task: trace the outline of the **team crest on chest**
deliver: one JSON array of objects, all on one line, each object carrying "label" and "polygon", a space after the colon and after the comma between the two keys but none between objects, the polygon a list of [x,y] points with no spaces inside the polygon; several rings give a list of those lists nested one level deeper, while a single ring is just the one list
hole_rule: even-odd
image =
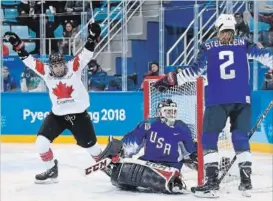
[{"label": "team crest on chest", "polygon": [[147,130],[150,130],[151,128],[151,124],[149,123],[145,123],[144,127],[146,131]]},{"label": "team crest on chest", "polygon": [[[72,98],[72,97],[71,93],[72,94],[74,90],[72,84],[71,86],[67,86],[66,83],[62,83],[61,80],[56,86],[56,87],[52,89],[52,93],[56,96],[58,100],[58,104],[65,103],[69,100],[63,101],[59,100],[62,99]],[[72,102],[75,100],[71,99],[73,100],[69,101],[69,102],[73,101]]]}]

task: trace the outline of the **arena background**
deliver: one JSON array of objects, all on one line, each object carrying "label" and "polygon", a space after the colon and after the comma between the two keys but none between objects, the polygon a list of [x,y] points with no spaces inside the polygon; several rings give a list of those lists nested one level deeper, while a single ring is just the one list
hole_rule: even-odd
[{"label": "arena background", "polygon": [[[95,54],[95,58],[106,75],[96,75],[90,76],[90,72],[87,68],[83,75],[83,80],[90,92],[91,106],[88,111],[94,124],[99,143],[106,143],[108,134],[121,137],[135,127],[144,117],[143,104],[144,98],[141,86],[144,75],[150,72],[149,65],[155,61],[159,64],[159,75],[179,67],[189,65],[197,50],[198,42],[207,38],[213,31],[213,24],[217,16],[221,13],[240,13],[249,29],[248,37],[253,40],[272,50],[273,44],[273,5],[271,1],[224,1],[138,1],[112,1],[106,2],[102,1],[97,5],[88,4],[87,9],[81,12],[66,13],[62,11],[58,12],[58,8],[54,10],[50,4],[42,10],[36,19],[40,23],[35,33],[24,21],[29,18],[22,14],[20,1],[1,1],[1,24],[1,33],[10,30],[14,31],[23,38],[29,51],[34,51],[35,56],[46,62],[53,46],[53,41],[63,41],[64,21],[69,15],[71,20],[78,21],[77,30],[73,36],[67,39],[68,46],[64,51],[67,59],[78,53],[86,39],[86,23],[93,18],[99,22],[103,30],[101,43]],[[1,47],[2,80],[1,85],[1,142],[12,142],[29,143],[35,141],[36,134],[44,118],[51,108],[51,104],[45,86],[40,82],[40,89],[34,92],[22,90],[22,74],[26,68],[6,41],[2,39],[2,45],[6,45],[9,51],[8,56]],[[250,61],[251,72],[253,115],[252,124],[254,125],[257,119],[273,98],[273,90],[263,90],[264,75],[267,70],[263,65]],[[273,153],[273,111],[270,111],[255,134],[251,139],[252,150]],[[73,143],[74,139],[68,131],[57,138],[56,143]],[[54,23],[62,21],[54,31],[54,36],[48,37],[47,21]],[[4,91],[7,84],[11,84],[13,79],[17,86],[11,90]],[[3,71],[7,67],[12,80],[6,81]],[[265,20],[264,16],[272,17],[271,24]],[[57,42],[59,49],[61,42]],[[74,20],[71,16],[77,16]],[[36,46],[40,46],[37,50]]]}]

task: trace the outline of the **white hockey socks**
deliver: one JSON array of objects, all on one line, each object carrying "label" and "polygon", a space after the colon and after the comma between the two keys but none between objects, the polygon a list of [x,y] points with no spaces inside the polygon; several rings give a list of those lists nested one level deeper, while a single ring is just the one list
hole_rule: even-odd
[{"label": "white hockey socks", "polygon": [[39,154],[47,169],[50,169],[55,166],[54,160],[54,156],[52,150],[51,151],[50,146],[51,142],[45,137],[39,134],[36,140],[36,147]]},{"label": "white hockey socks", "polygon": [[94,160],[98,161],[97,160],[99,156],[99,155],[102,151],[99,145],[98,144],[97,142],[96,144],[91,147],[87,148],[85,148],[86,150],[94,159]]}]

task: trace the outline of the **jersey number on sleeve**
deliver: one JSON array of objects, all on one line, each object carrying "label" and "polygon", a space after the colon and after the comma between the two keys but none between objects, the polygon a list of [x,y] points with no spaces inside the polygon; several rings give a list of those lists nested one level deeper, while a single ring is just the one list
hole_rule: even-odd
[{"label": "jersey number on sleeve", "polygon": [[225,59],[226,55],[228,58],[228,60],[221,64],[220,67],[220,76],[221,78],[226,80],[227,79],[234,79],[235,77],[235,70],[231,70],[227,72],[226,69],[228,67],[234,63],[234,53],[231,51],[223,51],[219,52],[219,59],[221,60]]}]

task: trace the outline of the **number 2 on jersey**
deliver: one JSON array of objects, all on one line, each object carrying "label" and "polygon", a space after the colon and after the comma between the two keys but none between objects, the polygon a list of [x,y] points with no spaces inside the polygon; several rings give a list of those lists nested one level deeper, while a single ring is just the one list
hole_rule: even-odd
[{"label": "number 2 on jersey", "polygon": [[229,57],[228,58],[228,60],[222,64],[220,66],[220,76],[221,78],[226,80],[227,79],[234,79],[235,77],[235,70],[231,70],[228,72],[226,72],[226,68],[233,64],[234,62],[234,53],[231,51],[223,51],[219,52],[219,59],[221,60],[225,59],[225,56]]}]

